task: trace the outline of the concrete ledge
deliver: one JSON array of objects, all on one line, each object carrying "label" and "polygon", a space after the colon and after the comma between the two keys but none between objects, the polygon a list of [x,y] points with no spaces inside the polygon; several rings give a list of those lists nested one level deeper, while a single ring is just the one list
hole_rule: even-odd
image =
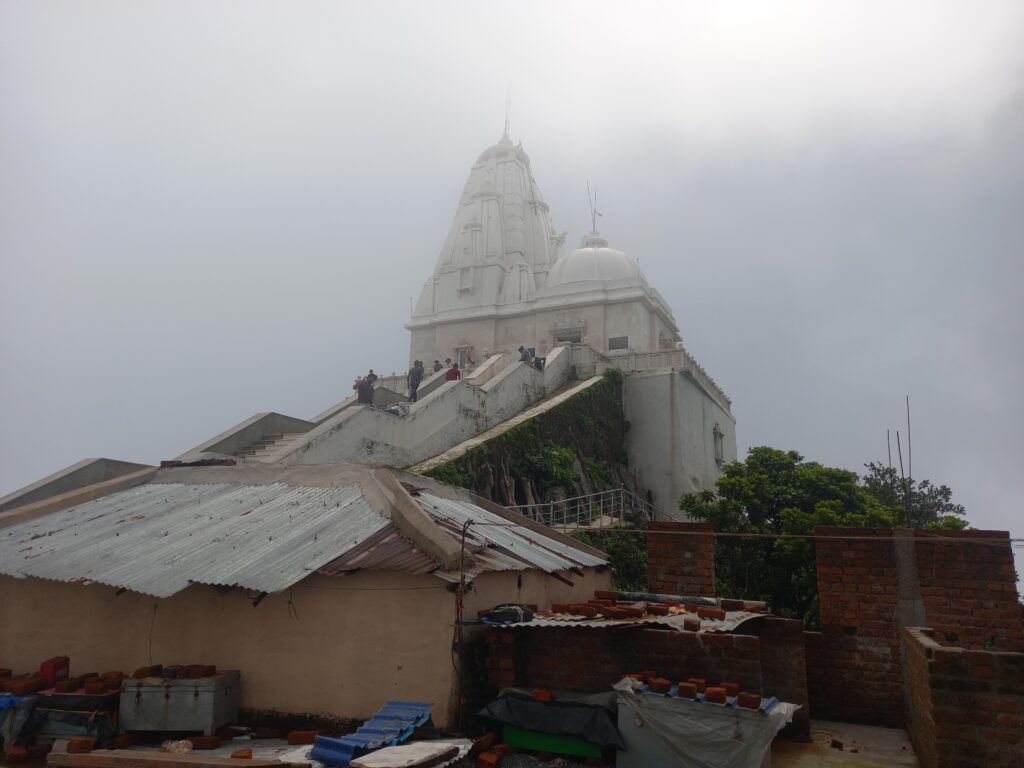
[{"label": "concrete ledge", "polygon": [[80,504],[123,490],[143,484],[151,480],[159,470],[158,466],[146,468],[120,477],[93,484],[0,513],[0,528],[28,521],[62,509]]},{"label": "concrete ledge", "polygon": [[70,492],[80,488],[127,475],[150,467],[150,465],[102,458],[89,458],[74,464],[0,498],[0,513]]}]

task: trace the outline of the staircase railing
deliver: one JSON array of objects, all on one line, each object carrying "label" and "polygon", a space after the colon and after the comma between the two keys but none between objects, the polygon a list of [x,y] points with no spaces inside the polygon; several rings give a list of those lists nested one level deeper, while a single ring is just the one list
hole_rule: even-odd
[{"label": "staircase railing", "polygon": [[679,520],[675,514],[665,514],[644,498],[625,488],[619,488],[566,499],[528,505],[511,506],[507,508],[546,525],[561,529],[577,529],[590,530],[606,528],[627,528],[644,527],[652,520]]}]

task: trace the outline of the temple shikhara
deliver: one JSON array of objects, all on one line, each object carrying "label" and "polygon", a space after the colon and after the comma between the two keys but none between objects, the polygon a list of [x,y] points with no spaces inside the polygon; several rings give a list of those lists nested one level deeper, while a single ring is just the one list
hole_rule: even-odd
[{"label": "temple shikhara", "polygon": [[613,247],[595,230],[584,237],[579,248],[566,252],[566,234],[554,231],[548,206],[540,195],[527,154],[504,133],[498,143],[484,151],[474,163],[432,276],[425,283],[411,322],[411,358],[426,360],[452,358],[464,364],[496,352],[514,353],[521,344],[543,357],[558,344],[585,343],[600,353],[673,351],[682,340],[670,307],[643,275],[635,258]]}]

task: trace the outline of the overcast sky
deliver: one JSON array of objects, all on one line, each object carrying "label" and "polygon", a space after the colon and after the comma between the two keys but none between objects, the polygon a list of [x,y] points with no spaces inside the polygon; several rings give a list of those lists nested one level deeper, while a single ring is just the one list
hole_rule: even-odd
[{"label": "overcast sky", "polygon": [[687,346],[733,399],[740,450],[765,443],[851,470],[886,456],[885,430],[904,429],[904,395],[911,395],[914,475],[950,485],[975,526],[1024,532],[1020,475],[1024,465],[1024,301],[1024,4],[1017,2],[640,3],[46,2],[0,2],[0,496],[87,456],[154,462],[180,453],[261,410],[309,417],[347,395],[357,370],[398,371],[407,364],[410,301],[431,273],[471,164],[502,132],[506,83],[512,81],[512,137],[526,149],[556,226],[574,244],[588,228],[586,180],[598,189],[602,234],[633,256],[673,308]]}]

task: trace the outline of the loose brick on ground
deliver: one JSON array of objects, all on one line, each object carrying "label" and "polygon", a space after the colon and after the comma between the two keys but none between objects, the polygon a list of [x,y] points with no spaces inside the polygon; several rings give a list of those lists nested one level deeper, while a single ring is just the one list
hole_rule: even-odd
[{"label": "loose brick on ground", "polygon": [[320,731],[290,731],[287,736],[287,742],[291,745],[301,745],[314,743],[316,736],[320,735]]},{"label": "loose brick on ground", "polygon": [[236,750],[231,753],[230,757],[236,759],[252,759],[253,754],[251,748],[244,748]]}]

